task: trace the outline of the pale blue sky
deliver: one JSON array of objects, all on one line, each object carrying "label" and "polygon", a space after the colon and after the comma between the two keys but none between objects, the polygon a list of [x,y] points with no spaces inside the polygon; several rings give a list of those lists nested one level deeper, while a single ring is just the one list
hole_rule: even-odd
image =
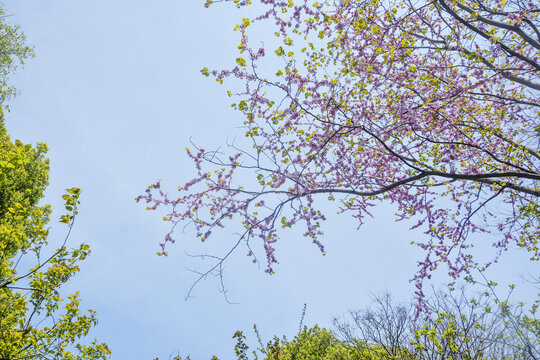
[{"label": "pale blue sky", "polygon": [[[51,181],[46,200],[60,210],[63,189],[77,185],[83,189],[80,212],[70,243],[86,242],[92,246],[92,256],[83,264],[80,274],[69,283],[69,288],[81,290],[82,308],[92,308],[98,312],[100,323],[90,335],[108,343],[113,351],[112,359],[167,359],[172,351],[179,350],[182,355],[191,354],[193,360],[209,359],[213,353],[223,360],[234,358],[234,330],[244,330],[255,347],[251,325],[256,322],[266,340],[275,335],[294,336],[303,304],[308,303],[306,323],[329,326],[332,316],[368,305],[370,295],[387,289],[403,300],[411,296],[413,289],[409,283],[422,252],[407,244],[423,234],[409,231],[407,224],[394,223],[390,207],[376,209],[374,218],[358,232],[352,218],[333,216],[335,209],[328,208],[330,219],[324,228],[328,256],[322,257],[315,246],[292,231],[286,232],[278,246],[276,275],[270,276],[249,261],[242,249],[227,263],[225,278],[230,298],[240,305],[227,304],[218,290],[218,282],[210,278],[193,291],[196,298],[186,302],[184,297],[196,276],[185,268],[204,269],[205,265],[187,257],[183,251],[223,253],[232,239],[213,239],[204,247],[188,232],[178,237],[167,258],[155,256],[158,246],[169,227],[156,213],[150,213],[132,200],[159,177],[166,188],[172,189],[191,178],[193,167],[183,150],[189,143],[189,138],[209,149],[218,147],[237,134],[242,120],[230,109],[225,87],[200,75],[201,67],[225,68],[234,62],[239,35],[231,30],[240,18],[249,15],[233,6],[220,5],[205,9],[202,0],[104,1],[17,0],[4,2],[12,23],[20,25],[38,54],[12,80],[20,92],[6,117],[8,130],[12,136],[28,143],[43,141],[50,145]],[[517,282],[526,272],[522,265],[524,257],[514,256],[501,263],[496,276]],[[53,225],[52,241],[60,241],[65,228]]]}]

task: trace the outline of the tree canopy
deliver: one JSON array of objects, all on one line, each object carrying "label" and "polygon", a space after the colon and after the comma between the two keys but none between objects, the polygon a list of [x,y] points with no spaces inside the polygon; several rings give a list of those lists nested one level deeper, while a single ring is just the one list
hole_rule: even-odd
[{"label": "tree canopy", "polygon": [[[336,203],[338,213],[350,213],[360,227],[371,214],[369,209],[384,202],[393,204],[397,221],[411,221],[412,227],[424,230],[425,236],[415,243],[426,252],[414,278],[418,297],[423,297],[422,284],[436,269],[444,266],[451,282],[492,265],[508,249],[524,248],[533,262],[540,258],[539,168],[540,106],[540,9],[537,3],[523,0],[439,0],[425,1],[363,0],[318,1],[272,0],[259,1],[233,0],[237,7],[252,7],[253,17],[243,19],[236,29],[240,34],[239,55],[233,68],[226,70],[201,69],[202,75],[214,77],[220,84],[231,78],[244,84],[237,90],[229,90],[227,94],[235,99],[231,106],[239,111],[246,141],[230,142],[225,150],[211,151],[196,147],[186,150],[196,165],[196,176],[179,188],[180,196],[165,193],[158,181],[136,200],[146,200],[151,210],[166,206],[170,214],[164,219],[174,224],[161,245],[164,255],[167,242],[174,241],[173,230],[178,223],[192,224],[203,242],[233,222],[244,227],[235,246],[245,244],[247,255],[258,263],[255,241],[261,244],[266,258],[267,272],[273,273],[277,259],[274,244],[279,239],[279,228],[299,227],[324,252],[321,227],[328,211],[328,200]],[[494,248],[489,260],[478,262],[473,257],[471,247],[481,238],[491,239]],[[219,270],[227,255],[215,257],[211,270]],[[257,37],[256,28],[275,35],[273,39]]]},{"label": "tree canopy", "polygon": [[47,226],[51,213],[51,205],[39,205],[49,181],[49,160],[44,156],[48,150],[46,143],[38,143],[34,146],[17,140],[13,142],[7,132],[4,121],[5,100],[16,92],[7,82],[9,75],[33,53],[19,29],[5,23],[5,11],[0,8],[0,359],[106,359],[110,353],[106,344],[94,340],[88,346],[78,340],[87,335],[91,327],[97,324],[96,313],[90,309],[86,314],[81,311],[79,293],[65,295],[61,288],[79,269],[79,263],[90,254],[89,245],[81,244],[75,249],[67,249],[67,242],[78,210],[80,188],[69,188],[63,196],[68,213],[61,216],[60,222],[67,224],[67,234],[63,240],[50,240]]},{"label": "tree canopy", "polygon": [[[301,360],[315,359],[338,360],[346,359],[355,360],[368,360],[373,359],[367,351],[362,351],[360,354],[346,343],[338,339],[328,330],[316,325],[310,328],[305,327],[290,341],[285,338],[281,338],[275,337],[265,345],[261,344],[261,348],[258,349],[265,360],[290,360],[294,359]],[[241,331],[237,331],[233,337],[238,341],[235,348],[238,359],[248,360],[248,347],[245,343],[245,337]],[[257,351],[253,351],[253,355],[258,359]]]},{"label": "tree canopy", "polygon": [[540,299],[528,304],[522,303],[513,303],[511,290],[506,297],[499,297],[495,291],[495,287],[492,283],[481,293],[473,294],[469,291],[453,289],[442,291],[435,291],[424,301],[429,312],[418,319],[413,304],[396,303],[388,293],[375,298],[371,306],[358,311],[351,311],[349,319],[334,319],[335,335],[350,346],[375,355],[381,355],[383,359],[413,359],[417,360],[444,359],[537,359],[540,354],[540,340],[538,336],[540,321],[536,315]]},{"label": "tree canopy", "polygon": [[500,300],[494,292],[494,288],[490,287],[486,292],[467,296],[464,289],[433,292],[425,302],[433,316],[426,316],[415,320],[415,303],[401,304],[395,302],[388,293],[375,298],[372,305],[361,310],[350,312],[350,318],[334,319],[334,329],[330,331],[317,325],[310,327],[302,326],[292,340],[276,337],[264,344],[255,325],[254,328],[260,346],[252,352],[246,342],[246,338],[242,331],[237,331],[233,337],[236,341],[235,352],[238,360],[258,359],[260,355],[264,360],[309,360],[313,359],[336,360],[431,360],[461,359],[496,360],[538,359],[540,355],[540,340],[538,336],[540,321],[537,317],[538,300],[528,306],[522,303],[515,305],[510,302],[511,291],[506,298]]},{"label": "tree canopy", "polygon": [[26,43],[26,38],[23,32],[20,31],[19,27],[9,24],[6,20],[8,15],[4,9],[0,8],[0,47],[1,51],[0,56],[0,101],[5,108],[7,106],[6,101],[11,97],[15,95],[16,91],[15,87],[9,84],[9,77],[19,66],[24,65],[25,60],[34,56],[34,52],[31,46]]},{"label": "tree canopy", "polygon": [[[63,198],[69,213],[61,217],[61,221],[68,225],[68,234],[59,248],[48,245],[49,231],[46,227],[51,213],[51,206],[38,204],[48,183],[49,162],[45,157],[48,148],[46,144],[38,143],[35,148],[18,140],[13,143],[5,131],[4,120],[0,118],[0,338],[0,359],[44,359],[52,357],[56,359],[105,359],[110,352],[106,344],[93,341],[91,345],[84,345],[77,340],[86,335],[92,326],[97,324],[96,313],[91,310],[85,315],[79,308],[81,300],[77,292],[64,297],[60,289],[79,269],[78,264],[90,254],[89,246],[83,243],[76,249],[69,250],[66,245],[77,210],[80,188],[68,189]],[[34,261],[29,257],[34,255]]]}]

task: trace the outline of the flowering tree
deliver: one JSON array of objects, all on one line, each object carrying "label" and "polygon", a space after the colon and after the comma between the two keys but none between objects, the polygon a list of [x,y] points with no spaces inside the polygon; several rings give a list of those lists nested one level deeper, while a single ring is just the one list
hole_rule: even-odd
[{"label": "flowering tree", "polygon": [[[309,1],[261,0],[252,19],[244,19],[235,29],[242,35],[235,67],[229,70],[202,70],[203,75],[215,77],[218,83],[233,77],[246,85],[238,92],[228,91],[229,96],[239,98],[231,105],[242,113],[244,129],[249,145],[228,144],[228,152],[197,149],[186,150],[196,165],[198,175],[181,187],[178,199],[163,192],[158,181],[136,199],[150,202],[149,210],[165,205],[171,210],[166,219],[174,224],[161,246],[164,254],[166,242],[173,242],[172,230],[179,222],[191,222],[203,242],[229,221],[238,221],[244,228],[234,248],[243,243],[254,263],[258,260],[251,246],[257,241],[265,248],[267,272],[272,273],[277,259],[273,249],[281,228],[304,225],[305,235],[324,251],[319,223],[325,219],[326,198],[337,203],[340,213],[350,213],[362,226],[371,207],[385,201],[396,206],[396,220],[413,220],[413,228],[422,228],[427,236],[416,244],[427,253],[414,277],[420,298],[423,280],[444,263],[452,280],[469,273],[473,267],[484,269],[511,247],[525,248],[533,261],[539,260],[540,130],[540,5],[526,0],[435,0],[429,1],[361,0]],[[492,261],[479,263],[472,258],[470,248],[483,232],[494,238]],[[249,30],[257,25],[276,34],[264,45],[248,40]],[[217,258],[212,270],[219,270],[227,255]],[[250,0],[233,0],[239,8],[252,5]],[[245,173],[252,176],[253,182],[246,181]]]}]

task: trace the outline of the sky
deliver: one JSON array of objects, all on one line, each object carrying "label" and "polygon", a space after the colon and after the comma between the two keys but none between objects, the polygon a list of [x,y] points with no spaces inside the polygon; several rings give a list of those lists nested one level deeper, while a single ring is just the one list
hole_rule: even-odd
[{"label": "sky", "polygon": [[[167,257],[158,257],[159,244],[169,228],[158,213],[149,212],[133,200],[150,184],[161,178],[166,189],[174,189],[193,177],[194,168],[184,149],[191,141],[208,149],[217,148],[241,133],[238,128],[243,120],[231,109],[226,87],[200,75],[201,68],[228,68],[237,56],[238,35],[232,29],[248,12],[223,3],[204,9],[202,0],[103,1],[20,0],[3,2],[11,23],[20,26],[37,55],[11,78],[20,93],[10,104],[11,111],[6,114],[8,133],[26,143],[47,142],[51,164],[50,183],[44,201],[52,204],[58,218],[62,213],[62,196],[64,189],[75,186],[82,188],[80,213],[69,241],[73,247],[82,242],[91,245],[92,255],[81,265],[81,272],[69,282],[66,291],[81,291],[82,307],[96,310],[101,323],[88,335],[110,344],[113,359],[168,359],[172,352],[194,359],[234,358],[234,331],[243,330],[248,337],[248,344],[255,348],[256,341],[251,328],[256,323],[263,338],[269,340],[273,335],[293,337],[297,329],[303,305],[307,304],[305,324],[331,327],[332,318],[369,305],[371,297],[387,290],[403,301],[413,294],[412,278],[423,253],[408,244],[424,235],[419,231],[410,231],[408,223],[395,223],[391,206],[382,206],[374,210],[374,218],[357,231],[353,218],[336,215],[336,208],[328,208],[328,221],[324,226],[327,255],[322,257],[316,246],[293,231],[285,232],[277,247],[278,264],[275,275],[270,276],[247,258],[243,249],[227,261],[224,280],[232,305],[225,301],[216,278],[209,278],[196,286],[189,301],[184,299],[197,276],[188,269],[203,270],[210,264],[192,258],[185,254],[224,254],[235,237],[217,238],[202,245],[189,230],[179,234]],[[495,278],[519,284],[528,271],[522,254],[509,254],[492,274]],[[53,219],[50,243],[59,245],[66,231]]]}]

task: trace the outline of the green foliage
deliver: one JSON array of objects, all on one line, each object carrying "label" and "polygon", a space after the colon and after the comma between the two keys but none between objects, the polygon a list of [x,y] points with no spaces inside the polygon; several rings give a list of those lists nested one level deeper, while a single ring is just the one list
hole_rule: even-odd
[{"label": "green foliage", "polygon": [[295,337],[292,341],[274,339],[274,342],[269,342],[267,346],[267,355],[264,359],[271,360],[277,359],[284,360],[309,360],[314,359],[343,360],[347,359],[354,360],[368,360],[375,359],[368,353],[363,351],[359,352],[354,348],[336,338],[330,331],[316,325],[311,328],[306,327],[299,333]]},{"label": "green foliage", "polygon": [[15,88],[9,85],[8,82],[9,75],[15,71],[20,65],[24,65],[26,59],[34,57],[34,53],[33,48],[26,44],[26,40],[25,36],[20,30],[18,26],[11,26],[4,21],[7,16],[5,10],[0,8],[0,102],[5,105],[5,101],[14,95],[15,95]]},{"label": "green foliage", "polygon": [[[290,341],[284,336],[281,339],[276,336],[264,345],[256,325],[253,326],[260,347],[252,353],[255,359],[259,360],[259,355],[263,356],[264,360],[310,360],[314,359],[337,360],[371,360],[380,359],[378,350],[368,346],[369,351],[363,348],[353,346],[349,343],[339,339],[329,331],[316,325],[308,329],[308,327],[303,325],[306,309],[305,303],[300,321],[298,334]],[[249,348],[245,341],[246,339],[242,331],[236,331],[232,338],[237,340],[235,347],[235,352],[238,360],[249,360],[248,353]],[[214,355],[211,360],[219,360]]]},{"label": "green foliage", "polygon": [[97,322],[95,311],[90,310],[84,315],[80,309],[79,292],[62,297],[60,289],[79,269],[78,264],[90,254],[89,246],[83,243],[76,249],[67,250],[66,244],[78,211],[80,188],[70,188],[63,197],[68,214],[62,216],[60,221],[68,226],[68,232],[62,245],[53,247],[48,245],[49,230],[46,226],[50,219],[51,205],[38,205],[48,184],[49,162],[45,157],[48,147],[44,142],[33,147],[18,140],[12,142],[5,128],[3,111],[7,99],[15,94],[15,88],[8,84],[9,75],[27,59],[34,56],[32,48],[25,43],[25,37],[16,26],[7,25],[5,10],[0,8],[0,359],[106,359],[110,351],[106,344],[93,341],[89,346],[78,342]]},{"label": "green foliage", "polygon": [[338,335],[353,346],[367,350],[377,350],[382,359],[403,359],[420,360],[443,359],[471,359],[486,360],[515,359],[537,359],[540,354],[540,339],[538,331],[539,322],[535,315],[538,304],[538,299],[531,305],[520,303],[512,306],[509,301],[511,293],[504,300],[499,298],[493,287],[484,292],[472,296],[466,295],[463,289],[435,292],[432,297],[426,300],[427,309],[430,315],[424,314],[424,317],[416,318],[414,306],[393,303],[388,295],[376,298],[374,307],[351,313],[353,322],[335,321]]},{"label": "green foliage", "polygon": [[[60,221],[68,226],[68,233],[62,245],[56,248],[48,246],[47,239],[49,232],[46,227],[51,211],[50,205],[38,205],[48,182],[49,163],[45,156],[47,145],[39,142],[34,148],[17,140],[13,143],[7,134],[2,117],[0,117],[0,359],[106,359],[110,351],[106,344],[94,341],[89,345],[82,345],[78,340],[87,334],[92,326],[97,324],[96,313],[90,309],[85,315],[80,309],[79,293],[71,294],[63,298],[60,289],[79,269],[78,264],[90,254],[89,246],[83,243],[76,249],[67,250],[66,245],[79,205],[80,188],[68,189],[63,197],[68,214],[62,216]],[[23,270],[20,264],[31,264]]]},{"label": "green foliage", "polygon": [[48,231],[43,228],[49,219],[50,209],[49,205],[37,206],[39,199],[43,196],[43,192],[48,183],[48,173],[49,167],[48,160],[43,157],[48,149],[46,144],[38,143],[35,149],[28,145],[24,145],[18,140],[12,143],[7,133],[1,117],[0,118],[0,255],[0,273],[5,276],[9,273],[7,269],[9,260],[13,258],[18,251],[25,252],[30,249],[38,251],[45,242]]},{"label": "green foliage", "polygon": [[[256,360],[262,355],[264,360],[310,360],[314,359],[335,360],[366,360],[387,359],[381,355],[385,352],[372,347],[367,350],[365,348],[352,346],[347,342],[339,339],[326,329],[316,325],[308,329],[306,326],[290,341],[285,337],[281,338],[275,337],[264,345],[263,344],[256,326],[254,328],[261,347],[251,352]],[[249,348],[245,341],[245,337],[242,331],[236,331],[233,337],[237,342],[235,346],[235,352],[238,360],[249,360],[248,353]],[[218,360],[215,356],[211,360]]]},{"label": "green foliage", "polygon": [[[540,354],[540,322],[536,316],[540,300],[528,305],[521,303],[512,306],[509,301],[513,288],[505,299],[500,299],[494,290],[494,284],[490,284],[487,291],[473,297],[466,295],[463,289],[434,292],[432,297],[428,299],[426,305],[431,316],[417,318],[414,305],[396,304],[392,302],[389,294],[375,298],[373,306],[363,310],[351,312],[352,322],[348,321],[334,320],[335,330],[331,332],[316,325],[310,328],[302,326],[305,313],[304,309],[298,332],[292,340],[275,336],[264,344],[255,324],[254,329],[260,347],[251,352],[256,360],[261,356],[264,360],[463,360],[498,360],[537,359]],[[235,351],[237,360],[248,360],[249,350],[243,331],[237,331],[233,337],[236,341]]]},{"label": "green foliage", "polygon": [[[446,312],[439,312],[434,320],[414,329],[413,339],[409,342],[417,360],[430,359],[434,357],[445,359],[476,359],[483,360],[514,359],[528,359],[537,356],[540,343],[538,336],[538,320],[521,313],[514,312],[506,305],[500,305],[499,309],[484,308],[483,313],[477,312],[470,314],[454,314]],[[496,319],[491,319],[490,323],[486,323],[485,316],[493,310],[497,311]]]}]

